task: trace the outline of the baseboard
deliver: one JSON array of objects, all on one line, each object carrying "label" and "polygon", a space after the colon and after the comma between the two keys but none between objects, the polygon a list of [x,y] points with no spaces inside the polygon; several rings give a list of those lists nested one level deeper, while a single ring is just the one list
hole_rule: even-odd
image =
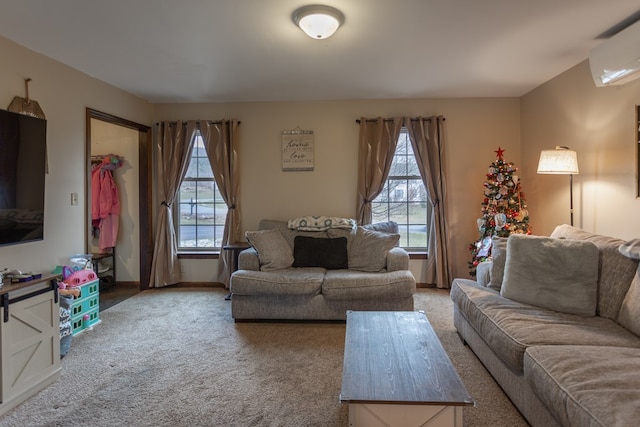
[{"label": "baseboard", "polygon": [[138,281],[116,281],[116,286],[136,287],[140,288],[140,282]]},{"label": "baseboard", "polygon": [[436,285],[434,284],[420,283],[416,283],[416,287],[419,288],[436,288]]},{"label": "baseboard", "polygon": [[178,287],[208,287],[221,288],[225,288],[224,284],[220,282],[181,282],[173,286]]}]

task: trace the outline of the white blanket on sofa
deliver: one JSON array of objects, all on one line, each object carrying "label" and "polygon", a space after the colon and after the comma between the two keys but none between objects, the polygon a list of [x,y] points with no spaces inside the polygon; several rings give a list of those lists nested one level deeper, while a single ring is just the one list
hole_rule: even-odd
[{"label": "white blanket on sofa", "polygon": [[355,228],[357,224],[355,219],[324,216],[306,216],[288,220],[288,228],[303,231],[323,231],[331,228],[346,229],[351,229]]}]

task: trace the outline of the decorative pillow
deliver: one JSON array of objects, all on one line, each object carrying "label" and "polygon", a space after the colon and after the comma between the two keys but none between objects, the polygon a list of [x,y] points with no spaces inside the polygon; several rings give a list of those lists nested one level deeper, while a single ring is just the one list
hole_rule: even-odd
[{"label": "decorative pillow", "polygon": [[508,238],[504,237],[497,237],[497,236],[492,239],[491,255],[492,259],[490,279],[487,287],[500,292],[502,286],[507,253],[507,244]]},{"label": "decorative pillow", "polygon": [[257,252],[260,263],[260,271],[270,271],[283,269],[291,267],[294,260],[292,250],[286,240],[281,233],[275,230],[263,230],[259,231],[246,231],[245,236],[248,241]]},{"label": "decorative pillow", "polygon": [[560,312],[588,317],[595,316],[597,300],[597,285],[599,250],[592,242],[515,234],[508,237],[506,261],[501,293],[506,298]]},{"label": "decorative pillow", "polygon": [[348,256],[348,269],[371,272],[376,272],[385,269],[387,253],[398,244],[401,235],[368,230],[362,226],[358,226],[350,241]]},{"label": "decorative pillow", "polygon": [[348,269],[347,238],[343,237],[337,238],[318,238],[303,236],[296,236],[294,240],[294,258],[293,267],[321,267],[327,269]]},{"label": "decorative pillow", "polygon": [[620,253],[620,246],[626,243],[621,239],[593,233],[565,224],[556,227],[550,237],[589,241],[595,244],[599,250],[599,272],[597,313],[601,317],[616,321],[619,315],[622,304],[637,270],[638,262],[625,256]]}]

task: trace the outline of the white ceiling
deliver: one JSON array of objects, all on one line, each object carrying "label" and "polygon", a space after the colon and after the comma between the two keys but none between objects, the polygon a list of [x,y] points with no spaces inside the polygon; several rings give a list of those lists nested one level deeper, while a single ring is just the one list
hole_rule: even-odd
[{"label": "white ceiling", "polygon": [[326,40],[313,40],[292,24],[291,14],[297,7],[317,1],[291,0],[0,0],[0,35],[151,102],[217,102],[295,100],[520,96],[588,57],[589,50],[602,41],[598,36],[640,12],[640,0],[329,0],[322,2],[340,9],[346,17],[344,24],[333,37]]}]

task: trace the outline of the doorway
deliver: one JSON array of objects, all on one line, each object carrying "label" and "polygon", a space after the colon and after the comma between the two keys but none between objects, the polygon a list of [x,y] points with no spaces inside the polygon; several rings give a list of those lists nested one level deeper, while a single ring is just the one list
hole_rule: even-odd
[{"label": "doorway", "polygon": [[93,109],[86,108],[86,152],[85,175],[86,179],[85,192],[85,251],[90,254],[95,243],[93,237],[93,226],[91,218],[91,159],[93,154],[118,154],[116,153],[95,153],[98,135],[110,134],[117,135],[128,135],[120,143],[130,144],[134,147],[125,147],[127,151],[134,154],[126,165],[129,169],[128,173],[137,173],[136,179],[137,183],[137,203],[138,213],[137,218],[133,218],[127,226],[138,229],[138,233],[131,233],[127,238],[135,240],[125,246],[129,248],[138,247],[139,271],[139,279],[139,290],[147,289],[149,285],[153,247],[151,238],[152,234],[151,229],[152,225],[150,205],[151,199],[151,127],[137,123]]}]

